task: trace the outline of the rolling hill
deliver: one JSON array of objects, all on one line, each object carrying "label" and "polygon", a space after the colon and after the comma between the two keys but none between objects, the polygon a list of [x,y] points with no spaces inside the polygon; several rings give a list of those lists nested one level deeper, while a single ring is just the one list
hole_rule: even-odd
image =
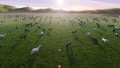
[{"label": "rolling hill", "polygon": [[12,11],[16,9],[14,6],[6,5],[4,5],[0,4],[0,12],[7,12]]},{"label": "rolling hill", "polygon": [[34,10],[30,7],[27,7],[17,8],[13,6],[8,5],[4,5],[0,4],[0,12],[27,12],[40,13],[50,13],[57,12],[55,13],[59,12],[70,13],[94,13],[107,14],[120,14],[120,8],[118,8],[107,9],[99,10],[101,9],[95,10],[91,10],[77,11],[69,11],[59,10],[55,10],[50,8],[42,9]]},{"label": "rolling hill", "polygon": [[30,7],[23,7],[21,8],[17,8],[13,11],[16,12],[32,12],[34,10]]}]

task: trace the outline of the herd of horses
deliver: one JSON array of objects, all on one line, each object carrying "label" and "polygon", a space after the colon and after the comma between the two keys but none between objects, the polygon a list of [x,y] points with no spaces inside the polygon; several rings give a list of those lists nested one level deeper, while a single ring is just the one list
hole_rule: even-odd
[{"label": "herd of horses", "polygon": [[[37,26],[35,27],[42,30],[40,34],[42,35],[43,34],[47,31],[51,31],[54,29],[51,27],[45,28],[43,27],[44,23],[40,25],[38,24],[42,22],[42,20],[46,21],[47,19],[51,19],[48,24],[49,24],[49,27],[52,23],[52,19],[56,18],[54,19],[59,20],[58,23],[61,21],[61,22],[65,22],[67,21],[67,17],[66,19],[62,18],[59,16],[58,17],[48,16],[47,15],[44,17],[40,16],[36,16],[32,15],[34,16],[20,15],[8,15],[3,17],[4,20],[1,20],[0,24],[1,22],[2,24],[6,22],[5,18],[13,18],[11,17],[15,18],[14,22],[17,22],[20,18],[22,21],[28,22],[26,23],[24,25],[24,33],[22,35],[21,34],[19,38],[22,40],[22,39],[26,39],[27,37],[27,32],[28,34],[31,30],[28,28],[35,26]],[[109,22],[109,19],[106,17],[110,17],[109,16],[103,17],[102,16],[98,18],[99,17],[94,17],[90,16],[89,17],[92,21],[94,24],[95,22],[96,27],[92,29],[94,30],[98,30],[96,29],[102,28],[101,25],[101,23],[97,23],[101,20],[102,20],[106,22]],[[73,21],[71,18],[69,21],[69,22],[71,25],[72,26],[73,26],[77,23],[79,27],[81,27],[89,22],[90,20],[87,19],[86,21],[82,20],[83,19],[82,15],[81,17],[74,17]],[[115,33],[115,34],[118,38],[120,34],[119,32],[120,28],[118,26],[114,25],[115,22],[116,23],[120,21],[116,20],[119,18],[117,17],[112,17],[111,21],[113,21],[111,22],[114,24],[112,24],[107,23],[109,24],[107,26],[110,28],[112,28],[112,32]],[[98,39],[94,37],[92,37],[90,32],[87,32],[87,35],[86,35],[90,40],[91,41],[96,44],[99,44]],[[103,42],[104,43],[108,42],[108,39],[101,37],[101,39]],[[76,34],[78,31],[77,29],[73,29],[71,32],[72,34]],[[69,47],[71,45],[71,41],[69,41],[66,43],[66,47]],[[6,36],[6,33],[5,35],[1,34],[0,33],[0,38]],[[16,30],[19,29],[19,25],[17,25],[15,26]],[[75,22],[75,20],[78,20],[78,22]],[[39,19],[39,22],[36,21]],[[26,21],[32,21],[28,23],[29,22]],[[33,20],[34,22],[34,23],[32,22]]]}]

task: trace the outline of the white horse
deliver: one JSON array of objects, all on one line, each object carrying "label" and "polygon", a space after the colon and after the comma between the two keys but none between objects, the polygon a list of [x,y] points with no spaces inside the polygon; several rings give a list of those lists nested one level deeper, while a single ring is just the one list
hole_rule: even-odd
[{"label": "white horse", "polygon": [[6,33],[4,34],[0,34],[0,38],[4,38],[7,34]]},{"label": "white horse", "polygon": [[120,28],[116,26],[113,28],[118,29]]},{"label": "white horse", "polygon": [[43,35],[44,33],[45,32],[41,32],[40,35]]},{"label": "white horse", "polygon": [[110,41],[108,39],[102,38],[102,40],[104,43],[108,43]]},{"label": "white horse", "polygon": [[93,30],[97,30],[97,28],[93,28]]},{"label": "white horse", "polygon": [[31,54],[31,55],[37,52],[38,52],[41,47],[41,45],[36,46],[38,47],[32,49]]},{"label": "white horse", "polygon": [[119,33],[117,32],[114,34],[117,36],[119,36]]},{"label": "white horse", "polygon": [[89,33],[88,31],[87,36],[90,37],[91,35],[90,31]]}]

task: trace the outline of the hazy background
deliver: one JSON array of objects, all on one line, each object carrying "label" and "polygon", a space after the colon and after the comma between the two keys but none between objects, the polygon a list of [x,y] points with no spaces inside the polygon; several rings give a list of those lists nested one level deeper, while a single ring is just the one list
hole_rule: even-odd
[{"label": "hazy background", "polygon": [[34,8],[32,9],[47,8],[59,9],[70,10],[88,10],[99,9],[114,8],[120,8],[120,0],[0,0],[0,4],[4,4],[11,5],[18,7],[18,8],[28,6]]}]

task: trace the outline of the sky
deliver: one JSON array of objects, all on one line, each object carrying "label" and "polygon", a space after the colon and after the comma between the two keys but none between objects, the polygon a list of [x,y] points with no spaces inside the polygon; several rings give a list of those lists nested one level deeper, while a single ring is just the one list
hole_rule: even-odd
[{"label": "sky", "polygon": [[34,8],[32,9],[47,8],[57,9],[70,10],[76,10],[74,11],[83,10],[87,10],[102,9],[116,8],[120,8],[120,0],[0,0],[0,4],[3,4],[15,6],[18,8],[28,6]]}]

